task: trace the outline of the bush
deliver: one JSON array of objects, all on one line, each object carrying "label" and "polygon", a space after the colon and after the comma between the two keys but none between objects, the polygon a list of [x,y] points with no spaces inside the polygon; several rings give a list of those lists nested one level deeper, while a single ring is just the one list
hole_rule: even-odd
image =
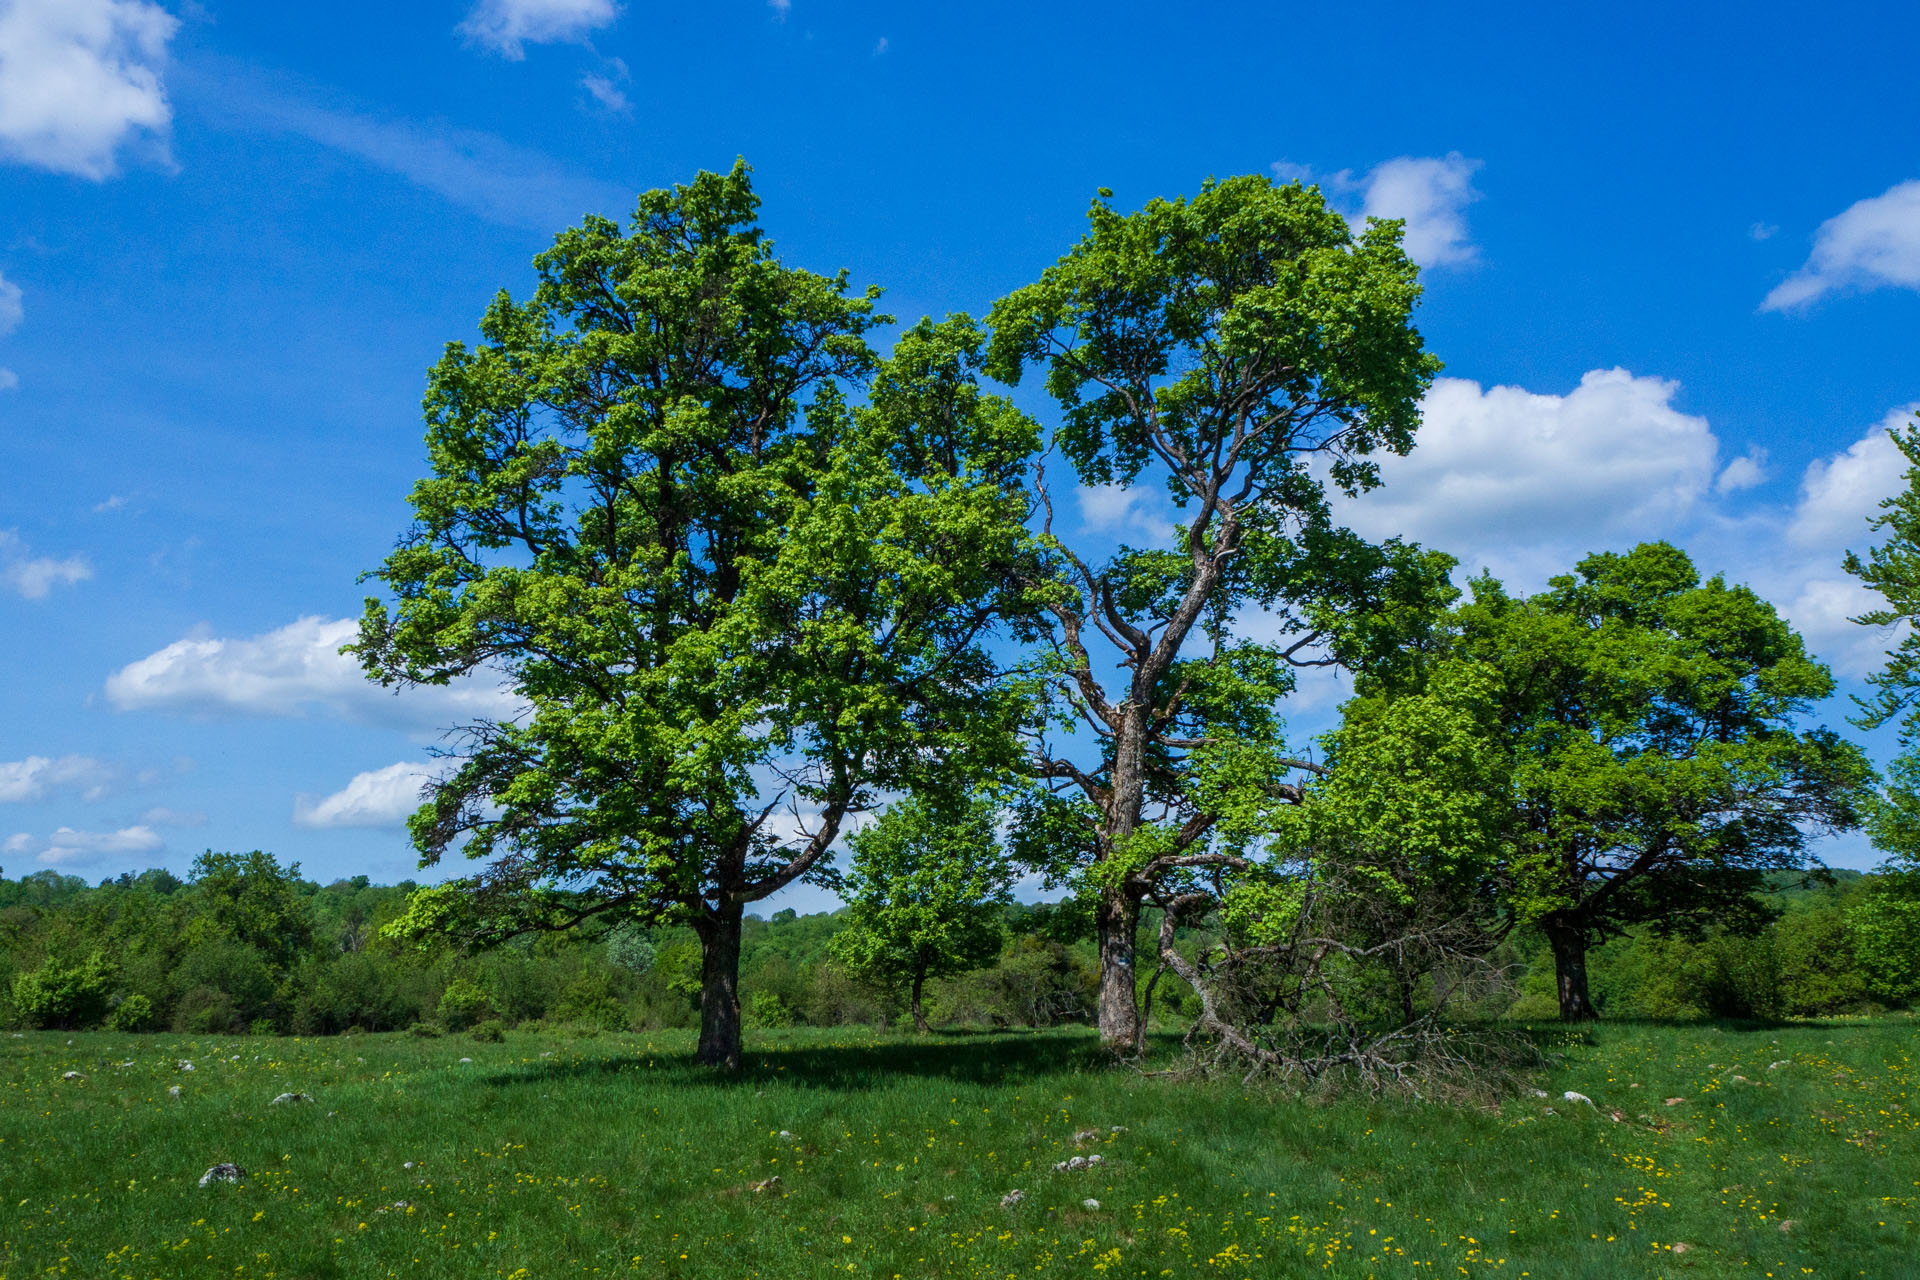
[{"label": "bush", "polygon": [[744,1011],[744,1021],[747,1026],[762,1028],[785,1028],[793,1026],[797,1020],[795,1012],[780,995],[772,991],[763,990],[754,994]]},{"label": "bush", "polygon": [[456,1031],[468,1028],[482,1021],[496,1017],[498,1012],[492,997],[486,990],[468,979],[457,979],[446,988],[438,1004],[439,1019],[451,1029]]},{"label": "bush", "polygon": [[145,995],[136,993],[125,997],[113,1009],[108,1018],[108,1026],[115,1031],[136,1032],[147,1030],[154,1022],[154,1010],[151,1000]]},{"label": "bush", "polygon": [[409,1034],[416,1038],[438,1038],[445,1034],[446,1028],[437,1022],[429,1021],[421,1021],[413,1024],[408,1028]]},{"label": "bush", "polygon": [[33,1027],[72,1030],[98,1026],[107,1013],[110,987],[115,973],[97,949],[78,965],[66,965],[49,955],[36,970],[18,975],[12,985],[12,1000],[17,1016]]},{"label": "bush", "polygon": [[598,1030],[618,1031],[626,1028],[628,1017],[626,1006],[612,993],[610,975],[603,971],[584,970],[565,988],[555,1013],[559,1020]]},{"label": "bush", "polygon": [[497,1018],[490,1018],[482,1021],[471,1027],[468,1034],[473,1040],[485,1043],[502,1043],[505,1038],[505,1024]]}]

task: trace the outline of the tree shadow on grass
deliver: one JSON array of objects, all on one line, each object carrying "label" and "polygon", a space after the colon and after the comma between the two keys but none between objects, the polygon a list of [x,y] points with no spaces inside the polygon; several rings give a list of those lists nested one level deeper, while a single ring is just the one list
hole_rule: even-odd
[{"label": "tree shadow on grass", "polygon": [[[926,1037],[821,1044],[799,1043],[762,1045],[748,1052],[741,1070],[733,1075],[696,1063],[692,1053],[620,1053],[570,1060],[541,1060],[515,1072],[492,1075],[490,1083],[512,1085],[613,1076],[644,1066],[647,1080],[661,1085],[761,1087],[773,1080],[788,1086],[845,1091],[870,1090],[902,1077],[996,1086],[1035,1077],[1129,1069],[1101,1048],[1092,1029],[1076,1028],[1026,1032],[970,1031],[938,1032]],[[1160,1033],[1150,1037],[1149,1056],[1178,1049],[1179,1036]]]}]

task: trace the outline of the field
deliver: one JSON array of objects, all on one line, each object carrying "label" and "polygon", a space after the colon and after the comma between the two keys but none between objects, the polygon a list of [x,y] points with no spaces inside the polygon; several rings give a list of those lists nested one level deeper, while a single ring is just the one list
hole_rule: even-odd
[{"label": "field", "polygon": [[[1584,1036],[1546,1033],[1564,1059],[1531,1094],[1482,1111],[1350,1102],[1331,1106],[1096,1067],[1088,1032],[906,1036],[805,1031],[760,1034],[740,1081],[717,1081],[689,1064],[685,1036],[512,1034],[500,1045],[453,1037],[206,1038],[41,1032],[0,1039],[0,1280],[32,1276],[443,1277],[1183,1276],[1920,1277],[1920,1149],[1913,1018],[1771,1027],[1603,1025]],[[228,1160],[247,1171],[241,1182],[197,1185],[207,1167]],[[1085,1169],[1054,1170],[1073,1155],[1102,1158]],[[273,1104],[291,1090],[315,1099]]]}]

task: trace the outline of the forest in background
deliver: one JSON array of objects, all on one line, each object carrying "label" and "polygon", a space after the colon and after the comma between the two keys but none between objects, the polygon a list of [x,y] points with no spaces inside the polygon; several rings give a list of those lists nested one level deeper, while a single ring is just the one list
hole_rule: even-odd
[{"label": "forest in background", "polygon": [[[48,869],[0,883],[0,1026],[38,1028],[316,1035],[391,1030],[494,1036],[515,1025],[591,1032],[690,1027],[698,1023],[701,950],[691,930],[591,923],[569,932],[528,937],[485,950],[416,945],[381,936],[383,926],[403,914],[415,884],[374,885],[364,875],[318,885],[266,854],[206,853],[184,879],[160,868],[89,883]],[[1868,906],[1890,877],[1840,870],[1774,878],[1769,922],[1663,937],[1639,927],[1595,950],[1591,972],[1595,1002],[1609,1017],[1762,1019],[1873,1012],[1907,1005],[1920,990],[1920,956],[1889,959],[1859,941]],[[1092,1021],[1098,980],[1089,909],[1067,904],[1007,904],[999,909],[997,955],[981,967],[929,982],[925,1007],[936,1026],[1038,1027]],[[904,987],[870,980],[835,960],[830,943],[849,923],[844,909],[804,916],[789,909],[745,921],[741,963],[743,1008],[748,1026],[894,1026],[908,1016]],[[1544,938],[1523,929],[1502,943],[1496,969],[1504,978],[1458,1003],[1458,1013],[1481,1018],[1551,1019],[1556,1015],[1553,958]],[[1169,972],[1153,986],[1149,1016],[1157,1030],[1184,1030],[1198,1011],[1193,991]],[[1198,950],[1210,935],[1182,930],[1182,948]]]}]

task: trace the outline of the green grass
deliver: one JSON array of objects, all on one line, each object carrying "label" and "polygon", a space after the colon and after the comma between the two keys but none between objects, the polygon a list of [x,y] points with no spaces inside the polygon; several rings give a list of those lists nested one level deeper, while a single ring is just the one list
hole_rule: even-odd
[{"label": "green grass", "polygon": [[[1567,1060],[1537,1083],[1552,1094],[1482,1110],[1354,1103],[1327,1106],[1097,1067],[1087,1033],[903,1037],[801,1030],[756,1037],[743,1079],[720,1082],[689,1065],[685,1035],[510,1035],[503,1045],[385,1036],[303,1040],[38,1033],[0,1040],[0,1276],[554,1277],[586,1274],[685,1277],[1149,1276],[1872,1277],[1920,1276],[1920,1162],[1912,1018],[1761,1028],[1600,1025],[1584,1042],[1551,1032]],[[248,1170],[240,1185],[195,1185],[216,1160]],[[1105,1157],[1095,1169],[1057,1174],[1051,1167],[1080,1150]],[[268,1105],[289,1089],[314,1095],[312,1105]],[[1590,1094],[1598,1110],[1560,1100],[1566,1088]]]}]

